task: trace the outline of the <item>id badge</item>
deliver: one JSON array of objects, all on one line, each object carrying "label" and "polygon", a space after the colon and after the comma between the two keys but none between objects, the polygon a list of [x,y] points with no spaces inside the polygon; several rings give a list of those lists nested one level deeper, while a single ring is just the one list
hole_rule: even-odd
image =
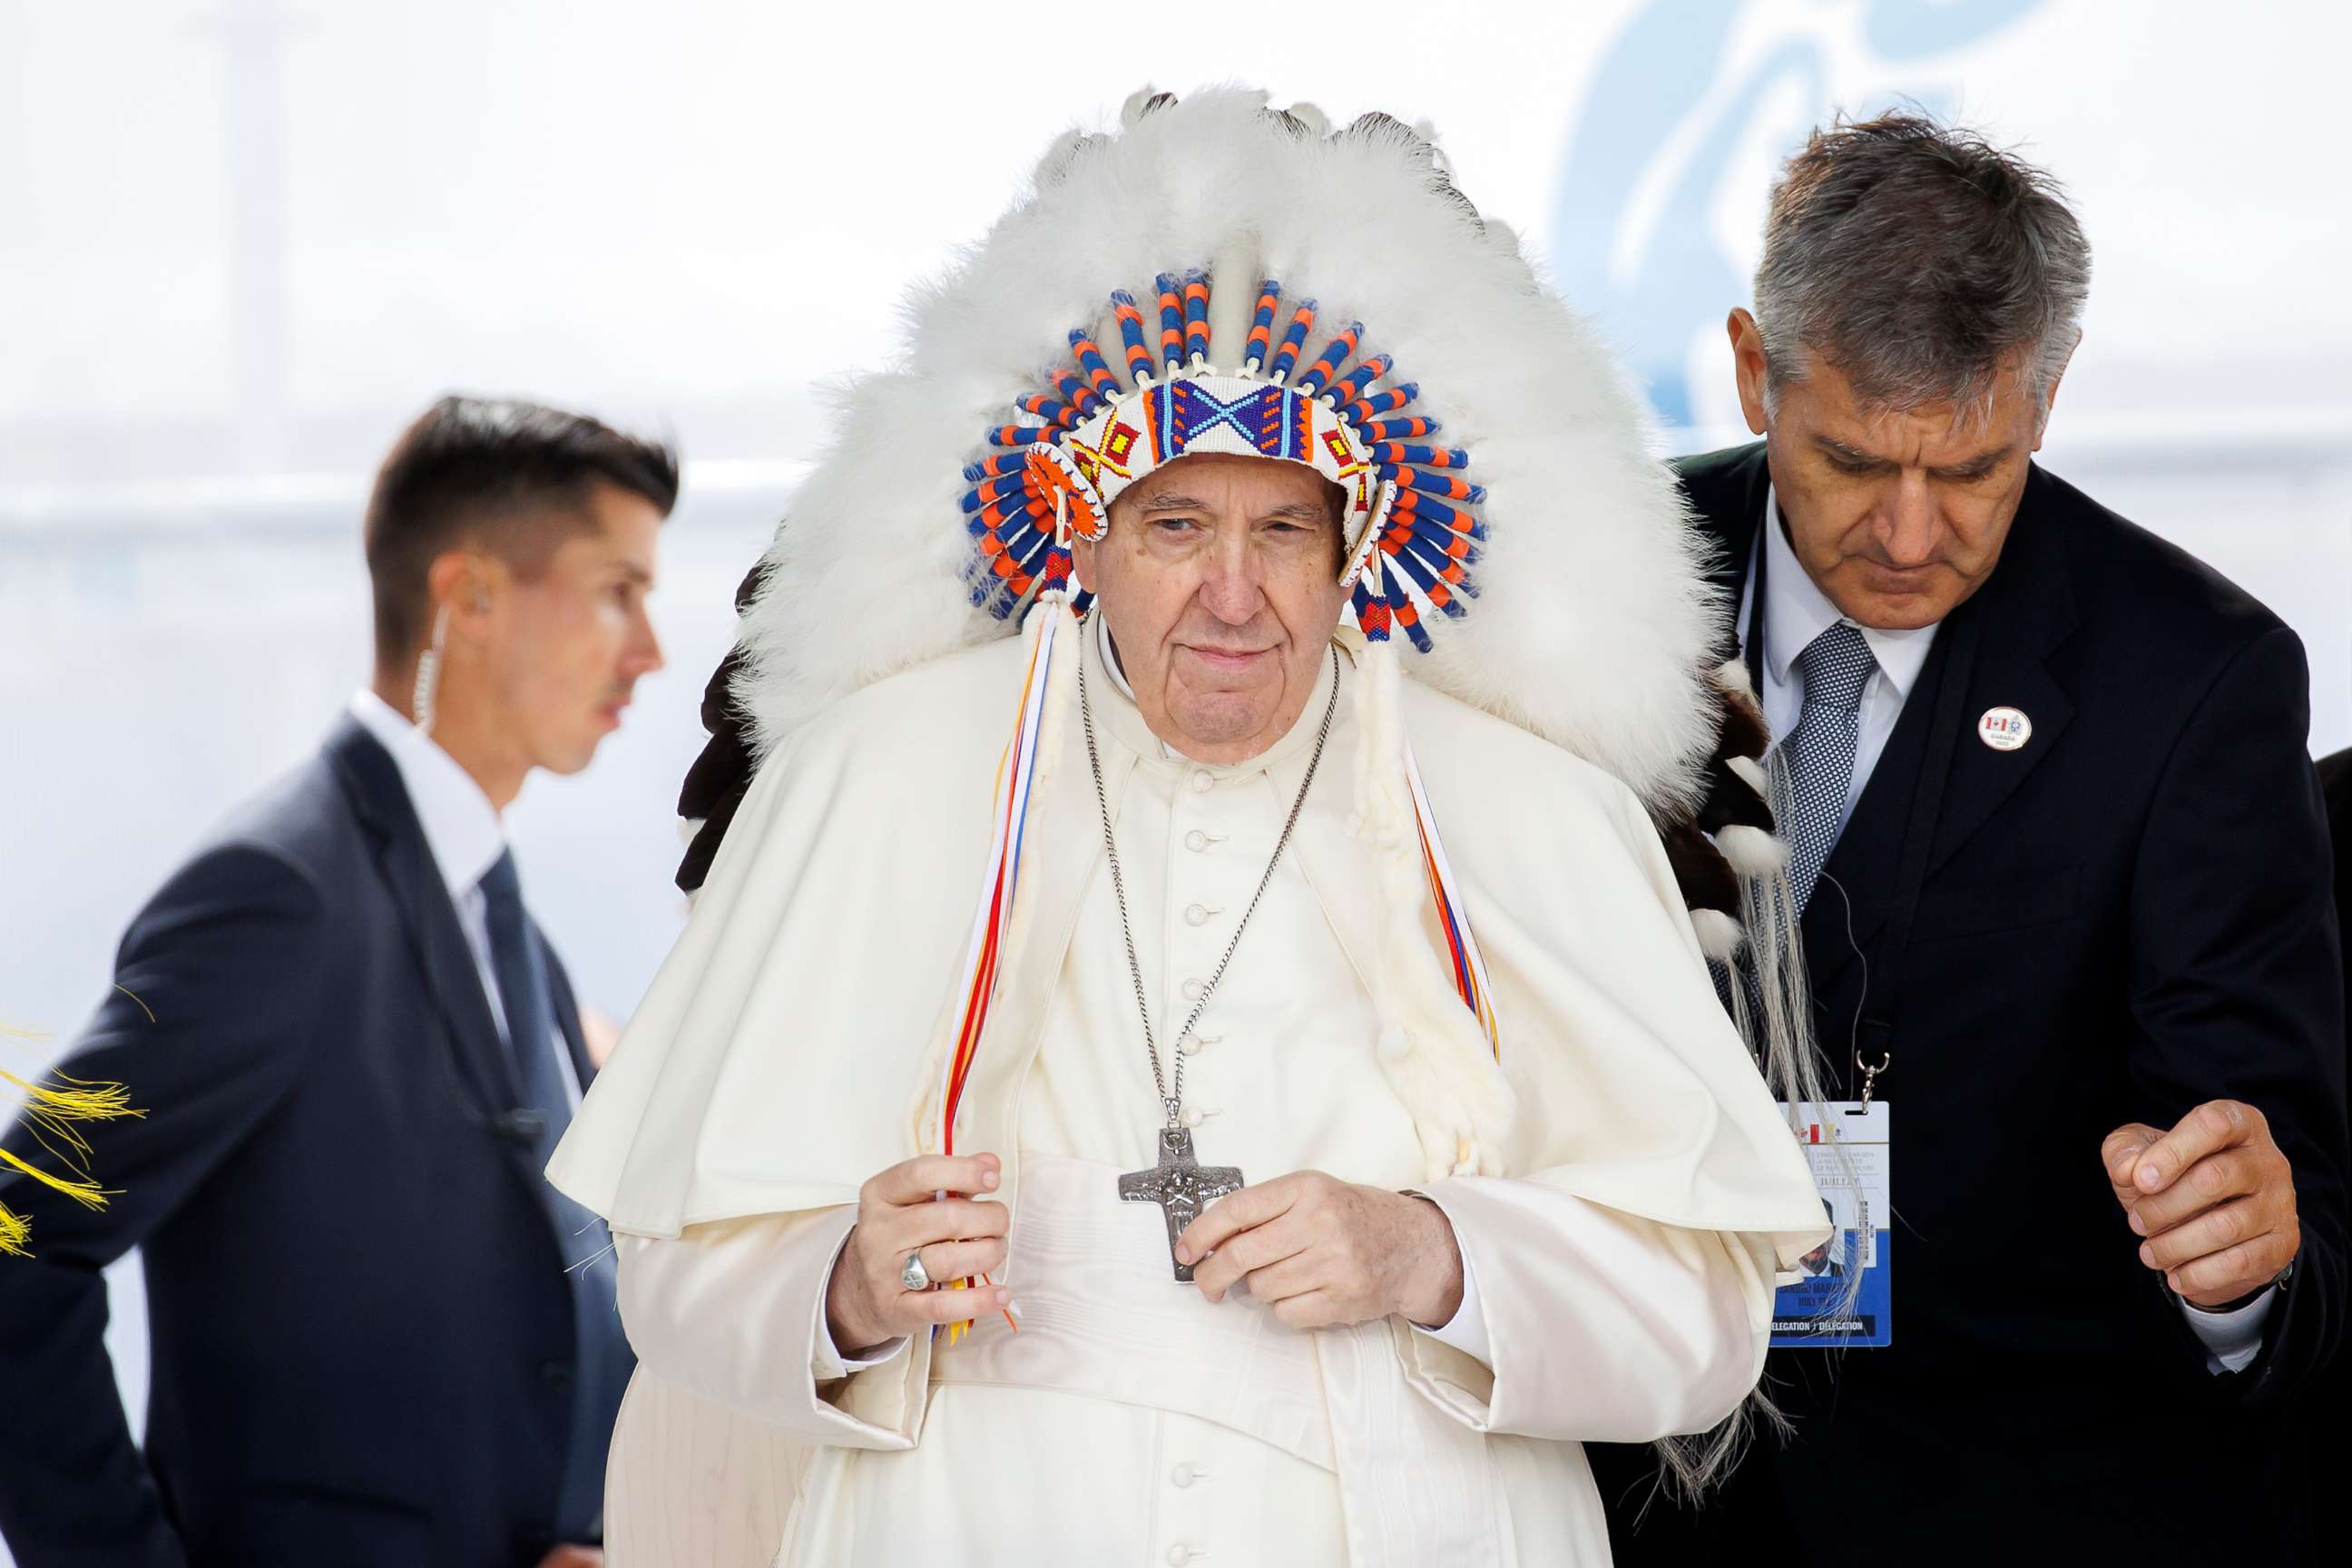
[{"label": "id badge", "polygon": [[1829,1239],[1797,1264],[1798,1279],[1776,1289],[1771,1347],[1867,1348],[1891,1344],[1890,1164],[1890,1109],[1886,1100],[1806,1106],[1794,1113],[1781,1106],[1804,1152],[1834,1231]]}]

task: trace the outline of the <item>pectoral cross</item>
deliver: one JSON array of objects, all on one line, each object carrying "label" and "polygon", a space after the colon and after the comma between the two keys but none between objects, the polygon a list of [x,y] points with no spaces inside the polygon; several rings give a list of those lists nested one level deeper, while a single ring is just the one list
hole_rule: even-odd
[{"label": "pectoral cross", "polygon": [[1193,1280],[1193,1266],[1174,1261],[1177,1240],[1210,1201],[1231,1194],[1244,1186],[1243,1173],[1236,1167],[1202,1167],[1194,1158],[1190,1130],[1166,1127],[1159,1132],[1159,1162],[1154,1167],[1118,1176],[1118,1194],[1123,1201],[1157,1203],[1163,1210],[1175,1280],[1182,1284]]}]

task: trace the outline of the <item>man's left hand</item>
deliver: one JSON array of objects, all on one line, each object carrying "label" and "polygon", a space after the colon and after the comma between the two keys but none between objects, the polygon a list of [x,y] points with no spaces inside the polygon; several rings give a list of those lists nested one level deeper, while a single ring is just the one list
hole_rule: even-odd
[{"label": "man's left hand", "polygon": [[1286,1325],[1300,1328],[1348,1325],[1397,1313],[1420,1325],[1442,1326],[1454,1316],[1462,1297],[1462,1259],[1450,1221],[1433,1202],[1382,1189],[1349,1184],[1307,1170],[1243,1188],[1213,1205],[1179,1237],[1179,1261],[1199,1261],[1193,1279],[1211,1302],[1220,1301],[1238,1281]]},{"label": "man's left hand", "polygon": [[2102,1153],[2116,1196],[2132,1229],[2146,1239],[2139,1249],[2142,1263],[2163,1273],[2174,1292],[2194,1305],[2210,1309],[2226,1306],[2270,1285],[2298,1255],[2300,1237],[2292,1171],[2258,1108],[2225,1099],[2200,1105],[2168,1133],[2144,1124],[2128,1124],[2107,1135]]}]

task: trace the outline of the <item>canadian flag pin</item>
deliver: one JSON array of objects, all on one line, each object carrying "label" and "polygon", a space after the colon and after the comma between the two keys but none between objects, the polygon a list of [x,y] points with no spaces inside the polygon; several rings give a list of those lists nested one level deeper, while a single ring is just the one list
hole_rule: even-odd
[{"label": "canadian flag pin", "polygon": [[2014,752],[2023,747],[2031,738],[2032,728],[2031,721],[2021,710],[2008,706],[1996,706],[1985,711],[1978,722],[1978,736],[1987,747],[2000,752]]}]

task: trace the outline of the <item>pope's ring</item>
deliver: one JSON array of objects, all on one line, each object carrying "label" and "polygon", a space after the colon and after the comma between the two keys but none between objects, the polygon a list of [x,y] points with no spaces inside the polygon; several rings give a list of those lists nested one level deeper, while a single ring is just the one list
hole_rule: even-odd
[{"label": "pope's ring", "polygon": [[919,1249],[909,1253],[900,1276],[902,1285],[908,1292],[919,1292],[928,1289],[932,1282],[925,1268]]}]

